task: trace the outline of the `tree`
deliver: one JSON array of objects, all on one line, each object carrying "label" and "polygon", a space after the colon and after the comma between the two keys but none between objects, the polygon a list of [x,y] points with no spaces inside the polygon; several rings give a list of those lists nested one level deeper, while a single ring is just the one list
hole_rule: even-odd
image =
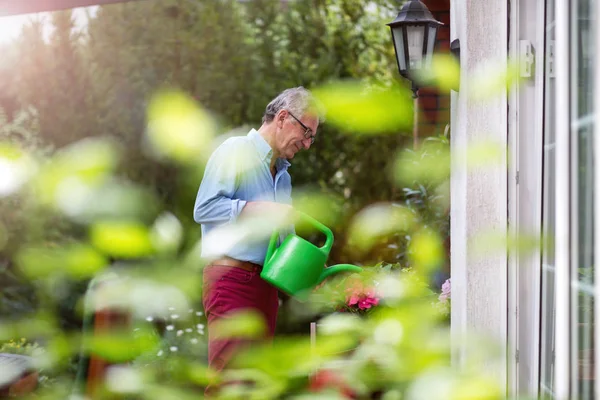
[{"label": "tree", "polygon": [[[346,79],[367,81],[375,91],[396,84],[396,67],[386,23],[393,17],[395,1],[317,0],[283,3],[277,0],[200,2],[185,0],[163,0],[101,6],[90,18],[86,32],[74,32],[72,13],[56,13],[51,20],[53,31],[47,44],[44,40],[41,23],[33,24],[23,33],[19,84],[15,88],[23,106],[32,105],[38,110],[42,135],[60,147],[81,137],[105,135],[114,137],[128,153],[121,172],[128,178],[155,188],[161,196],[191,227],[195,227],[189,212],[199,182],[175,174],[172,166],[158,164],[146,154],[143,145],[148,101],[157,90],[167,87],[180,89],[190,94],[219,120],[221,133],[242,126],[257,126],[267,103],[284,88],[300,85],[313,88],[333,80]],[[296,188],[308,187],[339,200],[338,212],[345,217],[332,221],[338,238],[334,258],[343,258],[344,231],[353,214],[366,205],[380,201],[398,201],[403,199],[402,191],[395,189],[389,177],[397,151],[406,142],[404,132],[387,132],[366,136],[351,135],[339,128],[323,123],[314,148],[296,157],[291,173]]]}]

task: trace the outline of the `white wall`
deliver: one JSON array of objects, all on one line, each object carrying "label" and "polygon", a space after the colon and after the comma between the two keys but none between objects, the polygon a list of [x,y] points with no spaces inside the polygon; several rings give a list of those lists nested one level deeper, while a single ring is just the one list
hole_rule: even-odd
[{"label": "white wall", "polygon": [[[469,80],[478,68],[491,62],[501,67],[507,64],[508,33],[507,24],[508,2],[493,0],[451,0],[451,37],[460,39],[461,55],[461,83],[460,92],[452,96],[452,140],[453,160],[451,184],[451,257],[452,279],[452,336],[458,342],[466,333],[483,334],[497,342],[501,349],[506,345],[507,335],[507,257],[504,251],[491,252],[482,257],[472,254],[474,240],[484,234],[493,233],[503,235],[507,233],[507,165],[506,161],[507,131],[507,97],[505,93],[484,101],[475,99],[466,93],[474,88]],[[503,159],[494,165],[468,168],[466,158],[457,156],[470,145],[490,141],[496,143],[502,149]],[[506,360],[503,356],[499,360],[489,357],[483,366],[503,383],[506,378]],[[458,351],[455,360],[459,365],[464,360],[465,351]]]}]

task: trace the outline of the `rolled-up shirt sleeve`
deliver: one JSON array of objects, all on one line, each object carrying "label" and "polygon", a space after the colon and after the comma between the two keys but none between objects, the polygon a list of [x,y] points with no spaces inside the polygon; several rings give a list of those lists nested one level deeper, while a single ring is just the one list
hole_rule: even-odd
[{"label": "rolled-up shirt sleeve", "polygon": [[210,158],[206,166],[203,178],[198,191],[194,207],[194,220],[200,224],[226,223],[235,221],[242,211],[247,202],[244,200],[233,198],[238,186],[239,178],[239,169],[236,163],[236,157],[225,147],[217,150]]}]

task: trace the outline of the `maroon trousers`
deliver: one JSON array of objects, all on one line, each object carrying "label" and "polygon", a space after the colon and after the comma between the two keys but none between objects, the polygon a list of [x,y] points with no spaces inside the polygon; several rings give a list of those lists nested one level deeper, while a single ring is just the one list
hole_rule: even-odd
[{"label": "maroon trousers", "polygon": [[277,289],[270,285],[260,277],[260,270],[257,265],[251,272],[241,268],[211,264],[204,269],[203,276],[204,281],[203,304],[208,323],[208,350],[209,366],[217,370],[224,369],[235,354],[243,345],[248,344],[248,341],[237,339],[214,339],[214,323],[219,320],[233,317],[236,312],[249,309],[259,312],[264,318],[267,329],[267,338],[274,336],[279,302]]}]

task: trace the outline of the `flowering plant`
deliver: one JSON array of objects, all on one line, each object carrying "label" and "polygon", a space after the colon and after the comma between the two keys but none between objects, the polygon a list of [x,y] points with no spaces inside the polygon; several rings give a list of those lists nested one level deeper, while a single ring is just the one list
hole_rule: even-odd
[{"label": "flowering plant", "polygon": [[313,294],[314,303],[323,311],[328,312],[333,308],[336,312],[348,312],[361,315],[365,315],[378,308],[384,300],[384,285],[386,278],[391,276],[402,280],[406,286],[407,295],[411,296],[415,295],[431,297],[431,306],[438,310],[445,316],[449,315],[450,291],[450,279],[444,283],[441,294],[437,294],[425,279],[421,277],[417,270],[410,267],[402,267],[398,264],[390,264],[382,262],[371,267],[365,268],[362,273],[330,279],[318,287]]},{"label": "flowering plant", "polygon": [[450,302],[451,296],[451,278],[448,278],[444,283],[441,288],[441,292],[438,298],[440,302]]},{"label": "flowering plant", "polygon": [[381,296],[376,289],[377,283],[372,273],[362,272],[364,273],[335,277],[330,279],[315,288],[312,294],[312,304],[318,307],[321,312],[328,313],[332,311],[353,313],[363,315],[373,310],[381,302]]},{"label": "flowering plant", "polygon": [[441,288],[441,292],[438,297],[437,307],[443,314],[447,316],[450,314],[451,300],[451,278],[448,278],[444,283]]},{"label": "flowering plant", "polygon": [[339,307],[339,311],[344,311],[363,314],[368,312],[373,307],[379,305],[380,297],[376,291],[374,285],[372,286],[367,285],[362,281],[358,279],[348,279],[346,282],[350,284],[345,286],[345,303]]}]

